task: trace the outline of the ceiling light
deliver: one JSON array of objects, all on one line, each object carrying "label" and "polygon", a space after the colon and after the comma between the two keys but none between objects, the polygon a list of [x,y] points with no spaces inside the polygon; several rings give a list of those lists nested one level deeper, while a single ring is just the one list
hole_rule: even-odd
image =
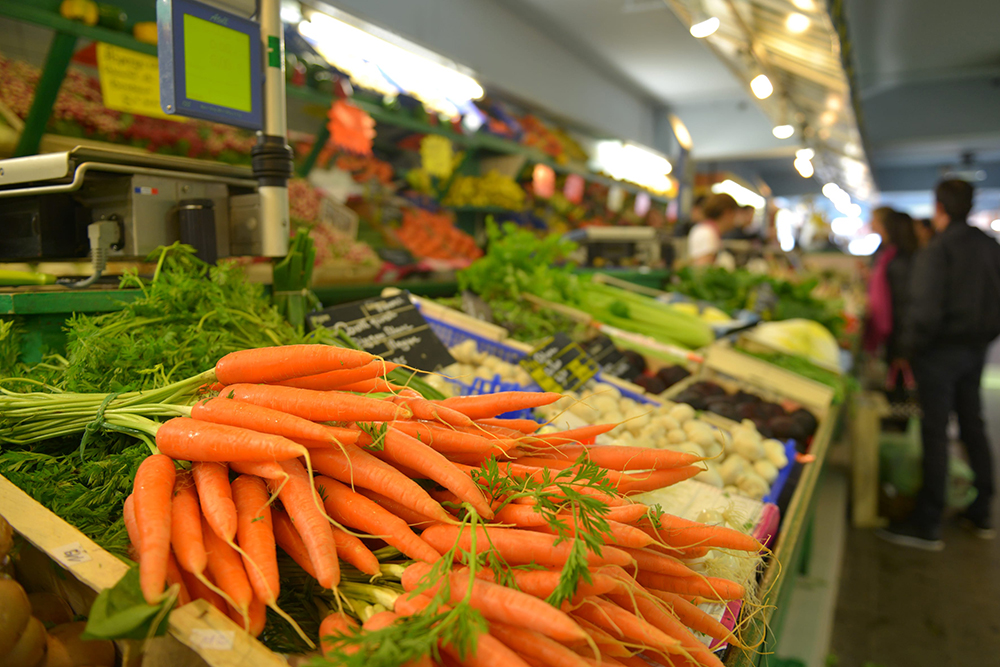
[{"label": "ceiling light", "polygon": [[673,114],[669,114],[668,119],[672,128],[674,135],[681,147],[688,151],[692,150],[693,142],[690,133],[681,119]]},{"label": "ceiling light", "polygon": [[804,148],[796,151],[796,158],[804,160],[812,160],[815,156],[815,151],[810,148]]},{"label": "ceiling light", "polygon": [[852,240],[848,245],[848,252],[855,256],[870,256],[877,250],[882,241],[881,237],[877,234],[872,233],[863,237]]},{"label": "ceiling light", "polygon": [[836,235],[844,237],[853,237],[860,231],[864,224],[860,217],[839,217],[832,220],[831,225],[831,231]]},{"label": "ceiling light", "polygon": [[837,119],[837,112],[831,109],[823,112],[819,117],[819,122],[823,125],[831,125],[835,123]]},{"label": "ceiling light", "polygon": [[760,74],[751,81],[750,84],[751,90],[758,99],[767,99],[773,92],[773,86],[768,77],[764,74]]},{"label": "ceiling light", "polygon": [[668,174],[672,171],[672,166],[666,158],[656,152],[634,144],[624,144],[620,141],[610,140],[597,142],[592,164],[597,170],[605,172],[615,179],[629,181],[659,193],[669,192],[672,187]]},{"label": "ceiling light", "polygon": [[802,14],[796,12],[792,12],[786,17],[785,26],[788,31],[794,34],[799,34],[804,32],[809,29],[811,22],[809,18]]},{"label": "ceiling light", "polygon": [[997,220],[993,220],[990,226],[995,231],[1000,231],[1000,219],[995,219]]},{"label": "ceiling light", "polygon": [[793,164],[795,168],[802,177],[807,179],[812,177],[814,173],[813,165],[809,159],[797,158]]},{"label": "ceiling light", "polygon": [[843,107],[843,100],[840,95],[832,94],[826,98],[826,107],[835,111],[840,111]]},{"label": "ceiling light", "polygon": [[749,189],[731,180],[727,179],[720,183],[713,184],[711,188],[713,194],[718,194],[722,193],[729,194],[740,206],[750,205],[757,209],[761,209],[765,206],[766,202],[765,198]]},{"label": "ceiling light", "polygon": [[805,11],[815,11],[816,8],[814,0],[791,0],[791,3],[798,9]]},{"label": "ceiling light", "polygon": [[718,30],[721,24],[721,20],[714,16],[694,24],[690,28],[690,33],[695,37],[700,39],[710,36]]},{"label": "ceiling light", "polygon": [[787,125],[778,125],[773,128],[772,132],[775,137],[779,139],[787,139],[791,137],[794,133],[794,127],[791,125],[785,124]]}]

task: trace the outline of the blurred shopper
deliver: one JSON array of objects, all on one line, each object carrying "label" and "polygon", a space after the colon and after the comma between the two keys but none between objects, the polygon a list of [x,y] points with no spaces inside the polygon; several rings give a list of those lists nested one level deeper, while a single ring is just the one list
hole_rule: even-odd
[{"label": "blurred shopper", "polygon": [[900,341],[909,304],[911,266],[918,247],[911,216],[883,206],[873,212],[871,225],[873,230],[882,240],[868,281],[868,309],[865,332],[865,349],[872,355],[884,350],[884,358],[890,366],[890,382],[896,379],[894,373],[903,370],[904,362]]},{"label": "blurred shopper", "polygon": [[922,218],[913,220],[914,226],[914,232],[917,239],[919,248],[923,249],[928,245],[935,235],[935,231],[933,225],[932,220],[928,218]]},{"label": "blurred shopper", "polygon": [[961,517],[964,525],[981,538],[995,538],[991,514],[994,486],[992,457],[983,422],[980,385],[987,347],[1000,333],[1000,246],[982,231],[966,223],[973,202],[973,187],[965,181],[947,180],[938,184],[933,225],[938,235],[918,254],[913,270],[910,308],[903,342],[905,350],[911,354],[922,409],[923,481],[914,513],[907,522],[893,523],[879,535],[895,543],[931,550],[942,550],[941,527],[945,503],[948,468],[948,422],[952,410],[957,414],[961,435],[975,479],[976,499]]},{"label": "blurred shopper", "polygon": [[696,266],[713,264],[717,256],[722,249],[722,236],[735,226],[739,206],[733,197],[727,194],[722,193],[711,196],[705,203],[703,208],[706,219],[694,226],[688,236],[688,262]]},{"label": "blurred shopper", "polygon": [[708,198],[706,195],[699,195],[694,200],[690,210],[689,219],[684,222],[679,221],[675,226],[674,233],[675,237],[680,238],[686,238],[689,234],[693,227],[704,220],[705,216],[703,207]]},{"label": "blurred shopper", "polygon": [[752,205],[739,206],[734,227],[723,235],[723,239],[732,240],[750,240],[757,237],[752,231],[752,227],[756,210]]}]

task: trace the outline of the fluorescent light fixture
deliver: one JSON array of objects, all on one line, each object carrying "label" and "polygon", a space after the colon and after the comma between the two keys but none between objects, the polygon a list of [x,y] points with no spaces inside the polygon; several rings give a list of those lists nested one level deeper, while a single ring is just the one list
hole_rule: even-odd
[{"label": "fluorescent light fixture", "polygon": [[776,234],[782,251],[789,252],[795,248],[795,236],[794,231],[797,218],[796,214],[787,209],[779,209],[776,214],[775,219]]},{"label": "fluorescent light fixture", "polygon": [[690,31],[691,35],[700,39],[705,38],[713,34],[719,29],[721,22],[719,18],[713,16],[705,20],[692,24]]},{"label": "fluorescent light fixture", "polygon": [[798,9],[811,12],[816,10],[815,0],[791,0],[791,3]]},{"label": "fluorescent light fixture", "polygon": [[773,92],[773,86],[768,77],[764,74],[760,74],[753,79],[750,83],[751,90],[758,99],[767,99]]},{"label": "fluorescent light fixture", "polygon": [[794,126],[786,124],[784,125],[778,125],[773,128],[772,132],[775,137],[779,139],[787,139],[794,135]]},{"label": "fluorescent light fixture", "polygon": [[765,198],[732,180],[728,179],[720,183],[713,184],[711,189],[714,194],[718,194],[722,193],[729,194],[741,206],[751,205],[756,209],[761,209],[765,206],[766,202]]},{"label": "fluorescent light fixture", "polygon": [[863,237],[855,239],[849,242],[848,247],[848,251],[851,255],[858,256],[869,256],[875,253],[882,241],[881,237],[877,234],[871,233]]},{"label": "fluorescent light fixture", "polygon": [[299,32],[333,66],[348,73],[361,87],[370,88],[386,95],[409,93],[435,111],[451,118],[458,117],[471,100],[481,99],[485,92],[475,79],[444,58],[415,46],[400,46],[393,42],[406,43],[401,38],[388,34],[383,38],[339,19],[314,11],[308,21],[299,24]]},{"label": "fluorescent light fixture", "polygon": [[831,221],[831,231],[836,235],[844,237],[854,237],[860,231],[864,224],[860,217],[838,217]]},{"label": "fluorescent light fixture", "polygon": [[809,18],[801,13],[793,12],[786,17],[785,26],[788,31],[794,34],[799,34],[804,32],[809,29],[811,22]]},{"label": "fluorescent light fixture", "polygon": [[282,0],[280,7],[280,15],[282,22],[297,26],[303,19],[300,2],[292,0]]},{"label": "fluorescent light fixture", "polygon": [[688,151],[692,150],[693,141],[688,129],[681,119],[673,114],[669,114],[668,119],[672,128],[674,135],[681,147]]},{"label": "fluorescent light fixture", "polygon": [[814,167],[809,159],[798,158],[794,161],[793,165],[798,172],[802,177],[807,179],[812,177],[814,174]]},{"label": "fluorescent light fixture", "polygon": [[822,191],[825,197],[830,200],[836,209],[842,214],[850,218],[859,218],[862,214],[862,208],[859,204],[853,203],[850,194],[844,190],[838,185],[832,182],[824,185]]},{"label": "fluorescent light fixture", "polygon": [[804,160],[812,160],[815,156],[815,151],[810,148],[804,148],[796,151],[796,158]]},{"label": "fluorescent light fixture", "polygon": [[599,141],[596,145],[593,163],[595,168],[608,174],[613,178],[628,181],[657,192],[663,193],[672,190],[672,184],[668,176],[672,170],[672,166],[666,158],[655,152],[635,144],[624,144],[619,141]]},{"label": "fluorescent light fixture", "polygon": [[996,219],[994,220],[993,220],[990,226],[992,230],[996,231],[1000,231],[1000,219]]}]

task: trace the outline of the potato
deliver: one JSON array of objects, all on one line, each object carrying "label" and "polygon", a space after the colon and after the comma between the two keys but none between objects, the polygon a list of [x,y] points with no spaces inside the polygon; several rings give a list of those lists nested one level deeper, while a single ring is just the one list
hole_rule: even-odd
[{"label": "potato", "polygon": [[26,627],[14,647],[5,655],[0,655],[0,662],[6,667],[39,667],[45,657],[47,648],[47,635],[44,625],[36,618],[30,617]]},{"label": "potato", "polygon": [[42,667],[115,667],[115,650],[113,642],[104,640],[82,640],[80,636],[85,628],[87,622],[74,622],[57,626],[49,632],[48,655]]},{"label": "potato", "polygon": [[67,601],[54,593],[33,593],[28,595],[31,606],[31,615],[37,618],[47,625],[58,625],[71,622],[74,615]]},{"label": "potato", "polygon": [[677,404],[669,411],[668,415],[681,423],[691,420],[695,417],[695,411],[690,405],[684,404]]},{"label": "potato", "polygon": [[0,562],[3,562],[13,548],[13,541],[14,533],[10,524],[0,515]]},{"label": "potato", "polygon": [[753,465],[753,470],[769,484],[772,484],[777,477],[779,472],[776,466],[767,459],[763,459],[756,461]]},{"label": "potato", "polygon": [[674,444],[678,444],[683,443],[687,441],[687,434],[682,430],[679,429],[671,431],[667,434],[667,439],[669,443]]},{"label": "potato", "polygon": [[780,470],[788,464],[788,460],[785,450],[785,445],[780,441],[773,439],[766,439],[762,443],[767,460]]},{"label": "potato", "polygon": [[697,474],[694,479],[719,488],[723,488],[723,481],[718,471],[718,466],[709,466],[708,469]]},{"label": "potato", "polygon": [[743,457],[737,454],[733,454],[726,458],[719,467],[719,473],[723,480],[727,485],[731,485],[735,483],[739,477],[747,471],[750,467],[749,462]]},{"label": "potato", "polygon": [[27,595],[21,585],[12,579],[0,579],[0,664],[7,664],[2,658],[12,650],[25,631],[31,616],[31,606]]},{"label": "potato", "polygon": [[742,430],[738,430],[734,435],[732,448],[735,453],[739,454],[750,461],[757,461],[765,456],[765,451],[760,441],[759,436],[755,437]]},{"label": "potato", "polygon": [[746,495],[758,501],[770,492],[770,487],[768,483],[750,468],[737,478],[736,483],[737,487]]}]

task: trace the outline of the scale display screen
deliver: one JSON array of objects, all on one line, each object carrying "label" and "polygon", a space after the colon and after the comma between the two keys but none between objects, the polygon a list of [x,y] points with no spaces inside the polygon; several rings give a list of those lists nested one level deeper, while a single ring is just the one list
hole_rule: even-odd
[{"label": "scale display screen", "polygon": [[256,130],[262,127],[262,62],[259,24],[241,17],[192,0],[158,0],[159,64],[161,79],[161,105],[165,113],[194,117]]}]

